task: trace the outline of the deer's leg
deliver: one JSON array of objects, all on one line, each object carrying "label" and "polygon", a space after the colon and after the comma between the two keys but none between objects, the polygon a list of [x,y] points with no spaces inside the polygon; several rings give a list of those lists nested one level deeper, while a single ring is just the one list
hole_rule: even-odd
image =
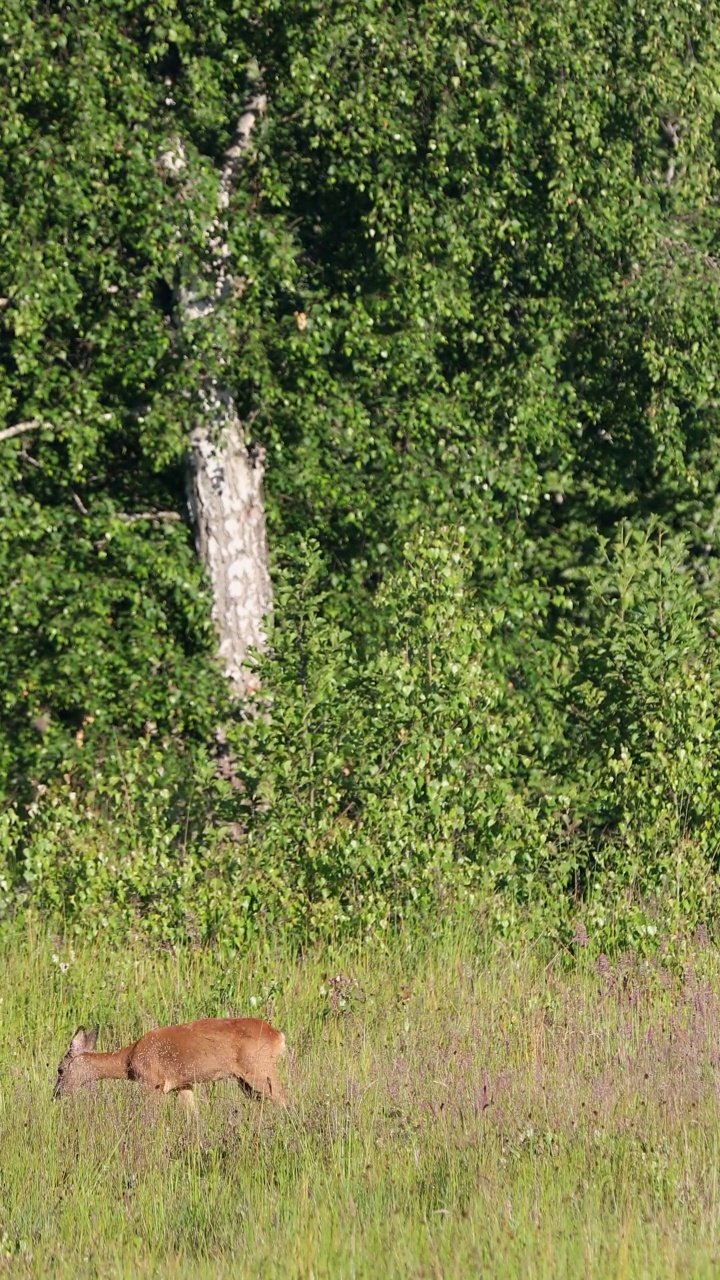
[{"label": "deer's leg", "polygon": [[192,1087],[179,1088],[175,1088],[171,1080],[166,1079],[163,1083],[155,1086],[157,1091],[161,1091],[164,1096],[172,1092],[176,1093],[178,1097],[189,1112],[195,1111],[196,1106]]}]

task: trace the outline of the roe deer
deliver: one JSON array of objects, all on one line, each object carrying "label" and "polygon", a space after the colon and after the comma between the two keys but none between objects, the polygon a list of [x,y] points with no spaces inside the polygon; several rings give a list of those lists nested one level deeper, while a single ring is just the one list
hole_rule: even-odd
[{"label": "roe deer", "polygon": [[98,1031],[78,1028],[59,1066],[53,1097],[71,1093],[102,1079],[129,1079],[163,1093],[176,1092],[190,1108],[194,1108],[193,1085],[235,1077],[247,1093],[264,1096],[285,1107],[286,1101],[276,1075],[277,1062],[285,1050],[285,1036],[258,1018],[200,1019],[191,1023],[152,1030],[132,1044],[115,1052],[95,1052]]}]

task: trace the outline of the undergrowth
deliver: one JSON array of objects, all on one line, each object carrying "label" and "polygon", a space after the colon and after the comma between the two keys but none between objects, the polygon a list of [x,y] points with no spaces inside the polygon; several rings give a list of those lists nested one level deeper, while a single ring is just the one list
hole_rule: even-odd
[{"label": "undergrowth", "polygon": [[376,636],[363,646],[333,619],[318,547],[305,547],[293,572],[279,576],[271,652],[259,661],[261,682],[253,715],[235,708],[212,748],[161,735],[150,723],[138,739],[105,739],[94,723],[78,735],[67,758],[37,772],[26,795],[8,796],[0,811],[0,919],[37,909],[81,934],[141,935],[156,944],[209,944],[230,949],[278,934],[295,947],[381,937],[411,919],[432,930],[438,917],[484,903],[500,935],[514,935],[525,918],[560,944],[569,942],[577,913],[599,949],[645,948],[659,932],[679,935],[716,918],[720,760],[717,702],[720,668],[697,586],[683,565],[684,548],[657,529],[652,537],[623,527],[585,584],[600,619],[582,641],[559,616],[555,645],[535,644],[526,629],[526,613],[490,603],[477,591],[466,537],[448,529],[408,544],[403,567],[377,591]]}]

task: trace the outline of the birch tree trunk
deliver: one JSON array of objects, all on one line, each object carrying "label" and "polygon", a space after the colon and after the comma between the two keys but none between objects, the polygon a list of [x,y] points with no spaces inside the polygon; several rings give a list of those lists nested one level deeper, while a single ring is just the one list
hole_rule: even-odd
[{"label": "birch tree trunk", "polygon": [[[227,675],[239,697],[252,691],[254,681],[244,663],[248,648],[263,650],[266,640],[264,621],[271,608],[272,596],[269,573],[263,493],[264,450],[256,446],[249,449],[231,398],[226,396],[216,405],[208,406],[207,420],[191,433],[188,499],[195,528],[198,551],[211,580],[213,592],[213,616],[220,635],[219,653]],[[221,424],[219,428],[212,426],[213,419]]]},{"label": "birch tree trunk", "polygon": [[[213,616],[220,638],[219,653],[234,691],[240,698],[253,690],[254,680],[245,663],[248,649],[262,650],[266,643],[265,620],[272,607],[272,588],[269,574],[263,485],[265,452],[258,446],[249,447],[231,391],[209,375],[200,387],[198,422],[189,439],[188,504],[195,528],[198,551],[210,579],[213,593]],[[210,339],[222,366],[222,305],[243,284],[234,282],[228,268],[229,257],[227,211],[239,167],[250,146],[253,128],[266,109],[266,96],[258,94],[250,98],[239,121],[220,176],[217,215],[207,232],[207,257],[201,280],[180,289],[178,312],[181,325],[207,324],[215,329],[218,337]],[[163,157],[167,167],[184,167],[185,159],[181,147]]]}]

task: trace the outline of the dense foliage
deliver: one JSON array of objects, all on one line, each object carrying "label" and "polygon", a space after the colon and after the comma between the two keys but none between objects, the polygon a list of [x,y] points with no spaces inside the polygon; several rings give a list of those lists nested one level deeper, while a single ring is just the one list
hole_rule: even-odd
[{"label": "dense foliage", "polygon": [[[716,616],[720,333],[719,178],[720,34],[712,5],[664,0],[658,5],[587,3],[350,4],[96,1],[49,6],[9,0],[0,19],[0,67],[7,105],[0,123],[0,422],[42,424],[1,443],[0,763],[6,800],[3,877],[8,906],[22,896],[72,916],[147,924],[156,932],[242,937],[263,918],[305,937],[355,927],[372,930],[459,892],[476,894],[507,928],[528,908],[560,927],[577,900],[601,932],[621,902],[622,930],[643,939],[656,917],[701,919],[714,903],[718,773]],[[184,516],[184,456],[198,378],[214,360],[268,456],[267,503],[277,596],[272,655],[262,660],[263,707],[250,721],[230,707],[214,662],[208,598]],[[219,164],[249,88],[261,81],[269,100],[268,116],[231,207],[232,271],[242,284],[224,307],[213,342],[174,321],[177,286],[197,272]],[[181,178],[160,161],[180,140],[188,163]]]}]

